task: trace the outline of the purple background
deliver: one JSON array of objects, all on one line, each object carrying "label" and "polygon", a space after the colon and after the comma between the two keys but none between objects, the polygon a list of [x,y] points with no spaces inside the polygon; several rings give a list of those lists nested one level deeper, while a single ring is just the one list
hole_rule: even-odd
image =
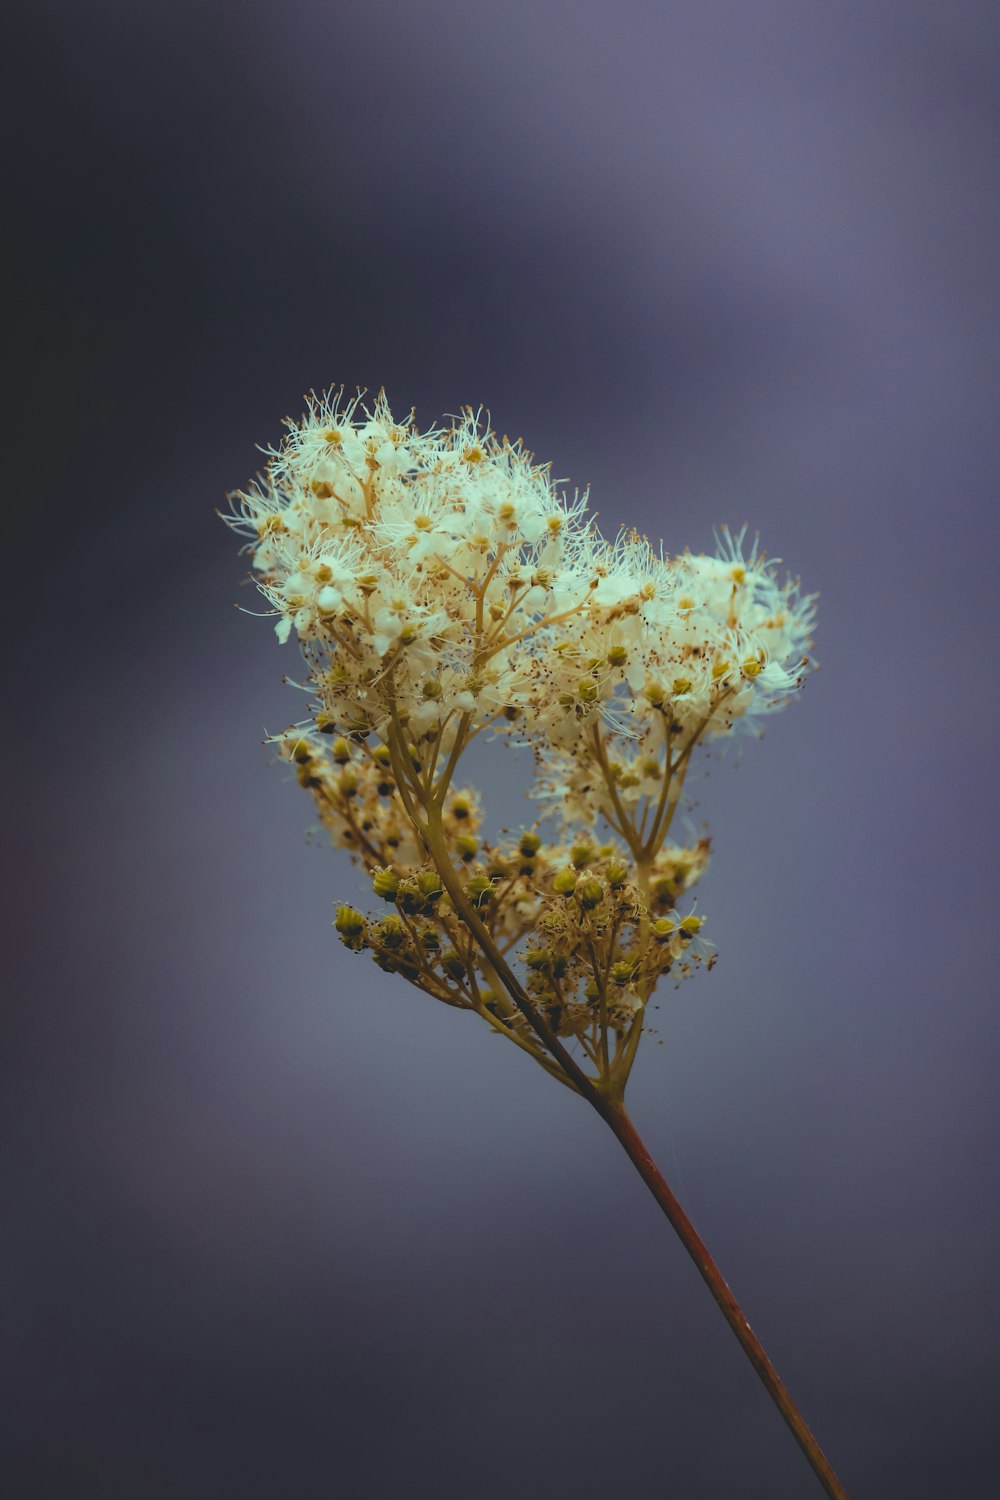
[{"label": "purple background", "polygon": [[[632,521],[674,549],[710,547],[712,524],[749,522],[821,598],[818,674],[799,703],[698,787],[717,852],[702,898],[721,963],[665,1002],[633,1083],[632,1111],[854,1497],[974,1500],[998,1494],[996,1256],[995,768],[1000,22],[995,4],[909,0],[611,3],[61,3],[39,0],[17,21],[14,188],[21,196],[11,312],[20,349],[6,444],[8,589],[14,594],[6,913],[13,926],[4,1065],[3,1449],[14,1496],[240,1500],[329,1497],[799,1497],[819,1490],[678,1245],[601,1123],[510,1048],[342,950],[330,929],[331,901],[355,889],[344,859],[304,839],[312,809],[259,743],[298,714],[295,652],[231,606],[257,607],[230,538],[212,515],[311,385],[378,384],[425,422],[472,401],[592,493],[607,528]],[[500,808],[517,817],[517,766],[489,762]]]}]

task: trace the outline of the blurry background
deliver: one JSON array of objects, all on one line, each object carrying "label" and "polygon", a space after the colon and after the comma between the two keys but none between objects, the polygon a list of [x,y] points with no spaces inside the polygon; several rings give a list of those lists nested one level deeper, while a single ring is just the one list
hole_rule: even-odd
[{"label": "blurry background", "polygon": [[[808,1497],[819,1489],[694,1271],[606,1129],[511,1047],[344,952],[330,927],[331,903],[356,888],[342,857],[306,840],[312,808],[260,742],[299,714],[295,650],[232,606],[258,607],[233,541],[214,515],[313,385],[380,386],[424,423],[472,401],[582,487],[608,530],[631,521],[673,549],[710,549],[713,524],[748,522],[821,599],[817,675],[798,704],[700,781],[693,824],[710,823],[716,859],[700,898],[721,963],[664,1002],[632,1087],[632,1112],[856,1500],[997,1494],[996,1180],[995,813],[1000,15],[993,4],[917,0],[459,3],[40,0],[13,19],[15,266],[7,285],[18,353],[6,435],[9,640],[8,973],[3,1064],[3,1448],[9,1495],[179,1500],[357,1497]],[[490,767],[499,802],[517,818],[516,772]]]}]

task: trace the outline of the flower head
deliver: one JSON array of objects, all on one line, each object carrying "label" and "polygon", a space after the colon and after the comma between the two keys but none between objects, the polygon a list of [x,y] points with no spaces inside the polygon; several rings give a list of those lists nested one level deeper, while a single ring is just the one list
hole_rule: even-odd
[{"label": "flower head", "polygon": [[[342,906],[335,924],[346,944],[453,1006],[475,1010],[549,1065],[559,1036],[572,1042],[610,1089],[623,1087],[651,993],[661,976],[683,977],[710,955],[700,913],[680,914],[676,903],[705,871],[708,841],[682,848],[667,839],[697,747],[786,704],[807,675],[814,604],[740,533],[720,532],[714,555],[669,554],[632,530],[605,541],[586,514],[586,496],[568,497],[522,445],[497,436],[482,412],[468,409],[450,423],[420,431],[411,416],[398,423],[381,393],[371,405],[338,391],[314,397],[269,455],[264,477],[234,497],[231,525],[246,535],[258,586],[272,608],[280,642],[296,635],[307,665],[310,718],[278,742],[332,837],[371,873],[374,894],[397,909],[373,922]],[[485,730],[512,736],[535,751],[532,793],[561,830],[548,840],[533,829],[495,846],[482,839],[479,796],[453,785],[462,750]],[[516,980],[509,964],[519,952],[525,979]]]}]

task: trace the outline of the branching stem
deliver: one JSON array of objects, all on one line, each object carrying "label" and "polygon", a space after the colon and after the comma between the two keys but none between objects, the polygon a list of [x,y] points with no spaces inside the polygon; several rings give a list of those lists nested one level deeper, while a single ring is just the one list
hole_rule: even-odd
[{"label": "branching stem", "polygon": [[[412,772],[402,727],[396,716],[387,742],[401,798],[414,826],[438,872],[456,915],[472,936],[482,956],[481,967],[491,982],[501,985],[545,1048],[546,1056],[482,1008],[485,1018],[540,1061],[547,1071],[587,1100],[614,1133],[645,1185],[686,1249],[758,1376],[788,1426],[830,1500],[849,1500],[846,1493],[697,1231],[663,1177],[625,1110],[623,1093],[642,1029],[641,1012],[609,1068],[605,1032],[598,1079],[584,1072],[527,994],[464,888],[449,851],[442,820],[443,791],[460,756],[464,739],[460,730],[437,795]],[[653,858],[669,824],[673,799],[662,797],[649,838],[643,842],[620,804],[599,730],[592,743],[623,826],[631,832],[643,910],[640,922],[640,953],[649,942],[650,873]],[[678,789],[698,733],[679,756],[672,769]]]}]

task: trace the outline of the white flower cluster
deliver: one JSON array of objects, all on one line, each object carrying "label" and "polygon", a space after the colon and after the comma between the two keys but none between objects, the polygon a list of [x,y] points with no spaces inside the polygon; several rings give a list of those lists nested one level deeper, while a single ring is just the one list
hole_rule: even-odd
[{"label": "white flower cluster", "polygon": [[625,802],[653,791],[646,766],[663,755],[663,736],[706,738],[729,733],[736,721],[780,707],[803,679],[813,607],[754,550],[745,555],[740,537],[724,534],[720,555],[665,557],[633,532],[607,543],[585,516],[585,497],[568,501],[520,444],[498,439],[471,409],[450,427],[419,432],[411,421],[396,423],[382,395],[369,409],[336,393],[310,400],[307,412],[269,456],[265,479],[237,496],[233,524],[253,536],[253,564],[284,642],[294,629],[307,653],[319,728],[384,735],[393,716],[413,742],[433,734],[445,755],[463,717],[475,728],[513,723],[541,752],[542,785],[581,793],[595,725],[615,742]]},{"label": "white flower cluster", "polygon": [[[471,409],[449,426],[420,433],[411,421],[396,423],[382,395],[368,408],[337,393],[314,399],[269,458],[264,479],[236,496],[231,525],[248,534],[258,585],[273,608],[280,641],[296,633],[308,666],[310,718],[278,740],[332,839],[369,872],[374,894],[395,909],[376,921],[345,905],[335,921],[344,943],[452,1006],[475,1011],[572,1087],[588,1086],[561,1042],[575,1047],[600,1088],[621,1097],[654,988],[666,974],[679,981],[713,956],[699,913],[678,906],[708,864],[707,839],[686,849],[666,841],[695,747],[785,703],[806,675],[813,603],[739,536],[723,533],[717,556],[666,556],[633,531],[605,541],[586,515],[585,498],[567,499],[521,444],[498,439]],[[536,766],[532,792],[561,823],[557,836],[545,839],[533,828],[495,847],[480,839],[478,795],[453,785],[461,755],[474,737],[491,727],[532,745]]]}]

